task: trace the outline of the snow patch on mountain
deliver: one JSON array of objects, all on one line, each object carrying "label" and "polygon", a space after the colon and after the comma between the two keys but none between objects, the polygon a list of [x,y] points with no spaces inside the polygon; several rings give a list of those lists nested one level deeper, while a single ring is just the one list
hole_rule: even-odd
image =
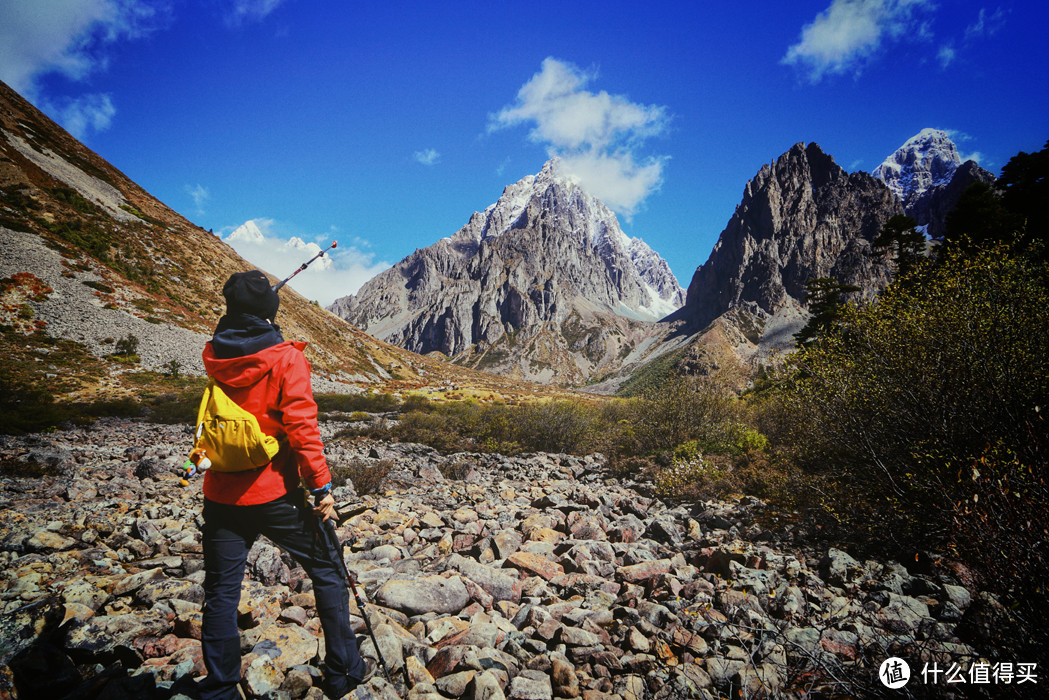
[{"label": "snow patch on mountain", "polygon": [[466,227],[448,240],[468,238],[476,242],[507,234],[528,224],[526,217],[530,205],[535,204],[537,210],[546,210],[566,192],[569,200],[568,211],[563,212],[581,241],[585,241],[613,267],[628,259],[641,280],[649,299],[642,299],[640,305],[620,307],[629,310],[628,316],[657,321],[680,307],[684,302],[684,292],[665,260],[641,239],[628,237],[622,230],[614,213],[600,201],[581,188],[577,179],[565,173],[561,159],[555,158],[546,163],[540,173],[528,176],[506,187],[498,200],[472,219]]},{"label": "snow patch on mountain", "polygon": [[926,127],[906,142],[873,171],[873,175],[882,181],[908,206],[929,189],[947,185],[962,162],[957,147],[945,131]]}]

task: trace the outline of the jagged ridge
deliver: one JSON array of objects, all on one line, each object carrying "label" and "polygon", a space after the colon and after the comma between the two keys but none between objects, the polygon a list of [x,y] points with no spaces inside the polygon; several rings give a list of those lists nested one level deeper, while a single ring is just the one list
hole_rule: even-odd
[{"label": "jagged ridge", "polygon": [[413,254],[364,285],[357,294],[339,299],[329,309],[382,339],[420,353],[441,352],[460,361],[543,381],[581,382],[616,360],[640,322],[654,321],[674,311],[683,302],[683,293],[665,261],[640,239],[627,238],[612,211],[561,173],[557,159],[548,162],[540,172],[507,187],[497,202],[473,216],[457,233]]},{"label": "jagged ridge", "polygon": [[748,311],[763,323],[775,315],[793,316],[796,324],[804,319],[805,283],[816,277],[833,277],[844,283],[857,285],[869,296],[888,283],[888,268],[870,255],[871,244],[886,220],[903,209],[897,199],[885,185],[866,173],[848,173],[814,143],[807,145],[798,143],[772,164],[765,164],[745,188],[743,199],[725,228],[706,263],[697,269],[689,286],[685,305],[675,316],[701,328],[732,309]]}]

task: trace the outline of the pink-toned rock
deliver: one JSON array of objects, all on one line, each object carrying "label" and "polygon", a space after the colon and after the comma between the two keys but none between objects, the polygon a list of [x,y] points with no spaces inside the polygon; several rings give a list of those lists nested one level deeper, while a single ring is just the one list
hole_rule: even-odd
[{"label": "pink-toned rock", "polygon": [[667,559],[660,559],[660,560],[640,562],[641,563],[619,567],[616,571],[617,579],[630,583],[638,583],[654,579],[669,572],[671,567],[671,560]]},{"label": "pink-toned rock", "polygon": [[529,576],[535,575],[549,581],[556,577],[564,574],[564,570],[561,565],[542,556],[525,552],[516,552],[507,557],[504,568],[514,568]]}]

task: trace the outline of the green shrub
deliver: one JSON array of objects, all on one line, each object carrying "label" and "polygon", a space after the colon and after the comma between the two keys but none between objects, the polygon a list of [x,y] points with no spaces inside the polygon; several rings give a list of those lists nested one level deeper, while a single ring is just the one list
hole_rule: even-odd
[{"label": "green shrub", "polygon": [[697,459],[701,454],[700,446],[697,440],[689,440],[675,447],[672,453],[672,457],[675,462],[687,461]]},{"label": "green shrub", "polygon": [[1044,657],[1049,648],[1049,592],[1044,574],[1049,568],[1049,486],[1044,470],[1049,461],[1049,428],[1040,412],[1029,424],[1028,456],[1023,458],[1013,450],[991,444],[964,474],[973,481],[973,499],[957,503],[954,517],[954,542],[958,554],[981,578],[981,584],[1008,601],[1015,619],[1013,629],[998,630],[997,638],[981,641],[1004,650],[1002,655]]},{"label": "green shrub", "polygon": [[363,411],[371,413],[385,413],[396,409],[399,404],[398,400],[390,393],[363,393],[359,394],[315,394],[315,399],[321,412],[336,412],[351,413],[357,411]]},{"label": "green shrub", "polygon": [[101,282],[90,280],[84,280],[82,284],[96,290],[106,294],[110,294],[114,292],[114,288]]},{"label": "green shrub", "polygon": [[793,371],[783,389],[789,443],[824,496],[824,507],[851,531],[895,538],[903,547],[930,546],[946,541],[956,504],[976,496],[973,480],[959,476],[991,444],[1013,451],[1023,463],[1033,463],[1025,430],[1037,407],[1049,401],[1049,301],[1044,270],[999,248],[967,257],[955,252],[921,276],[890,288],[875,303],[847,311],[841,327],[794,357]]},{"label": "green shrub", "polygon": [[661,497],[674,500],[687,499],[695,496],[698,491],[709,482],[720,477],[719,469],[711,463],[704,460],[700,457],[696,456],[689,459],[675,461],[670,466],[660,469],[656,475],[654,482],[655,493]]},{"label": "green shrub", "polygon": [[735,422],[739,412],[738,400],[723,377],[715,375],[686,377],[666,384],[658,391],[644,394],[635,406],[635,422],[640,448],[643,452],[669,451],[688,441],[696,441],[704,452],[714,451],[724,440],[725,431]]},{"label": "green shrub", "polygon": [[393,429],[393,433],[401,441],[425,444],[445,453],[469,450],[471,446],[469,433],[462,416],[446,411],[436,411],[428,414],[416,411],[404,415]]},{"label": "green shrub", "polygon": [[404,413],[415,411],[426,412],[432,409],[433,403],[427,397],[420,395],[412,394],[405,398],[401,403],[399,410]]},{"label": "green shrub", "polygon": [[139,339],[133,334],[130,334],[118,340],[115,346],[115,355],[128,357],[136,354],[140,343]]},{"label": "green shrub", "polygon": [[374,465],[360,461],[354,461],[347,465],[332,467],[332,482],[335,487],[344,486],[349,480],[353,485],[356,493],[361,496],[370,494],[379,493],[387,477],[393,466],[392,460],[383,460]]},{"label": "green shrub", "polygon": [[582,454],[589,452],[596,446],[599,429],[596,412],[588,405],[580,401],[564,400],[555,400],[520,406],[514,415],[509,429],[514,441],[520,443],[526,451],[563,452]]}]

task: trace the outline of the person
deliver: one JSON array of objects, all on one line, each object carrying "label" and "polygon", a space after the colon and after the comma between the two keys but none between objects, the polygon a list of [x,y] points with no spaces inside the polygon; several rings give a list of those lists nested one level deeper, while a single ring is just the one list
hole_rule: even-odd
[{"label": "person", "polygon": [[[203,699],[240,699],[241,641],[236,623],[247,554],[258,536],[263,534],[294,557],[311,578],[325,644],[323,691],[333,699],[352,691],[368,675],[349,621],[349,596],[337,557],[341,557],[320,530],[318,521],[336,518],[331,480],[317,421],[317,407],[312,392],[309,364],[302,352],[306,343],[285,341],[275,321],[280,299],[263,273],[255,270],[233,274],[222,288],[227,307],[202,355],[206,371],[233,401],[257,417],[262,431],[281,439],[281,449],[268,465],[245,472],[205,472],[202,541],[205,569],[201,654],[209,676],[200,684]],[[314,497],[315,506],[310,509],[300,479]]]}]

